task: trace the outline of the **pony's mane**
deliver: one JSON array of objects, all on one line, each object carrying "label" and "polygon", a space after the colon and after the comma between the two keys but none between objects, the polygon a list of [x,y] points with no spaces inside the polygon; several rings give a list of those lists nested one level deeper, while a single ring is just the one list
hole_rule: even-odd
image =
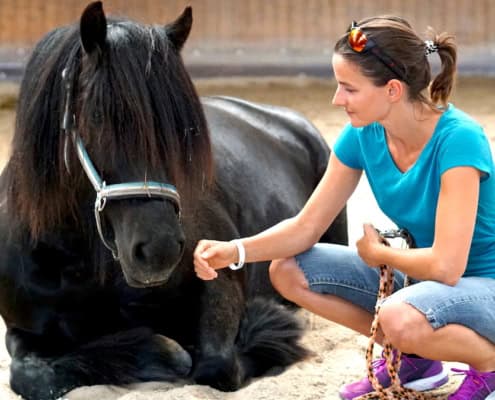
[{"label": "pony's mane", "polygon": [[[35,48],[26,68],[20,91],[11,159],[6,169],[9,208],[31,231],[34,238],[62,223],[78,220],[82,192],[90,187],[75,157],[75,151],[69,146],[71,173],[66,172],[63,155],[65,138],[61,128],[65,94],[61,74],[65,67],[74,74],[74,106],[77,128],[94,162],[102,175],[125,165],[131,172],[139,163],[142,180],[167,177],[169,182],[176,185],[184,202],[188,204],[204,190],[211,181],[213,168],[208,128],[199,98],[181,59],[179,52],[168,38],[166,27],[146,26],[123,20],[109,20],[107,39],[104,48],[87,55],[82,49],[78,26],[73,26],[56,29],[43,38]],[[153,177],[153,171],[163,171],[160,177]]]}]

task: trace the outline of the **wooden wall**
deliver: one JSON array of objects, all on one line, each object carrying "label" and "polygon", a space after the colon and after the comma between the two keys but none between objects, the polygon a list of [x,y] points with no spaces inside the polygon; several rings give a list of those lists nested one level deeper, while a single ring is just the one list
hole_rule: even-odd
[{"label": "wooden wall", "polygon": [[[446,30],[456,34],[459,44],[469,46],[479,46],[495,42],[495,0],[188,0],[104,0],[104,8],[107,13],[126,16],[148,23],[160,24],[175,18],[187,4],[193,6],[194,24],[189,46],[293,46],[311,45],[319,46],[323,43],[331,43],[346,27],[352,19],[383,13],[394,13],[407,17],[419,32],[424,31],[430,24],[438,30]],[[59,25],[77,21],[82,10],[88,2],[80,0],[0,0],[0,46],[30,46],[45,33]]]}]

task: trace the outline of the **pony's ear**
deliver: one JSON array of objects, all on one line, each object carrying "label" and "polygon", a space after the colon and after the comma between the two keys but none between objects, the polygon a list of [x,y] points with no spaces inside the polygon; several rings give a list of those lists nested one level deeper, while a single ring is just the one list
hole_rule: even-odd
[{"label": "pony's ear", "polygon": [[80,34],[83,47],[87,53],[92,53],[97,48],[102,49],[106,40],[107,26],[107,21],[103,9],[101,0],[88,4],[81,17],[80,24]]},{"label": "pony's ear", "polygon": [[180,52],[189,35],[191,29],[192,23],[192,9],[190,6],[185,8],[182,14],[173,22],[165,26],[166,31],[167,35],[175,46]]}]

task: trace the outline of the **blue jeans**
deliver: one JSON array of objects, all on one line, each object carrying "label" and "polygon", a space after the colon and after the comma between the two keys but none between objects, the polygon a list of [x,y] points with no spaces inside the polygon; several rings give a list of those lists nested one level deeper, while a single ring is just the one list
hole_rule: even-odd
[{"label": "blue jeans", "polygon": [[[495,279],[479,277],[463,277],[454,287],[434,281],[413,281],[413,285],[403,288],[405,275],[399,271],[394,270],[394,293],[383,302],[398,300],[411,305],[424,314],[433,328],[437,329],[448,324],[458,324],[463,325],[475,331],[495,344]],[[363,308],[373,314],[379,285],[379,268],[369,268],[358,255],[356,250],[340,245],[319,243],[307,251],[296,256],[296,261],[303,272],[312,291],[325,294],[335,295]]]}]

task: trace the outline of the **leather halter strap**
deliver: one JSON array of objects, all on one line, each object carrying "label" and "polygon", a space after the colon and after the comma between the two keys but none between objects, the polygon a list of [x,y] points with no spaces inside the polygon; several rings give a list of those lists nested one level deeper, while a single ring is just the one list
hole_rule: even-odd
[{"label": "leather halter strap", "polygon": [[114,258],[118,260],[118,253],[117,248],[113,242],[109,240],[104,235],[100,213],[104,210],[107,200],[114,200],[132,198],[158,198],[172,202],[180,219],[181,207],[180,196],[175,186],[170,184],[151,181],[130,182],[113,184],[108,185],[100,176],[91,160],[82,140],[77,131],[75,124],[75,116],[72,111],[72,80],[67,67],[62,71],[62,76],[65,92],[65,102],[62,129],[66,133],[64,153],[64,161],[68,170],[68,139],[69,137],[75,147],[76,153],[86,175],[90,181],[96,193],[96,197],[94,207],[94,211],[97,228],[100,237],[104,245],[111,251]]}]

